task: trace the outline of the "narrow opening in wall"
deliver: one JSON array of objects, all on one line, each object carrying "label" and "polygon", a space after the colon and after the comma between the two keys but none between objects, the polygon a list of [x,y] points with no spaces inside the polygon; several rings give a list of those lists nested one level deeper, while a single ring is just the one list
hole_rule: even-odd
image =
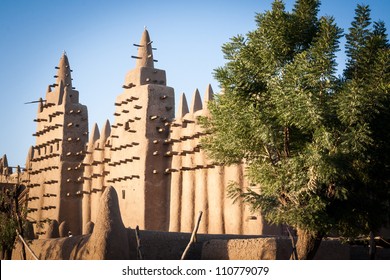
[{"label": "narrow opening in wall", "polygon": [[122,199],[125,199],[125,190],[122,190]]}]

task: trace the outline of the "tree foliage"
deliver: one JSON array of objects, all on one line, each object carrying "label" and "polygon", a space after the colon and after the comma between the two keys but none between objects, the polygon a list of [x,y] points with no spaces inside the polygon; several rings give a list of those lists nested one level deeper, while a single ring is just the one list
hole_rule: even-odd
[{"label": "tree foliage", "polygon": [[[5,187],[1,190],[0,195],[0,249],[2,256],[2,258],[9,259],[11,258],[11,254],[15,244],[15,241],[18,231],[21,236],[24,236],[24,232],[28,231],[28,223],[26,217],[26,209],[19,204],[19,197],[24,187],[16,183],[13,187]],[[24,246],[22,250],[23,257],[25,257]]]},{"label": "tree foliage", "polygon": [[2,253],[3,257],[9,258],[9,255],[13,248],[16,236],[16,230],[18,229],[18,225],[16,217],[14,215],[14,195],[12,191],[6,189],[1,192],[0,197],[0,204],[1,202],[0,211],[0,249]]},{"label": "tree foliage", "polygon": [[389,178],[390,174],[389,149],[389,112],[389,48],[384,22],[371,23],[369,7],[357,6],[355,19],[347,35],[346,51],[349,59],[343,77],[337,77],[336,57],[342,32],[332,17],[318,17],[320,0],[297,0],[291,12],[286,11],[283,1],[275,0],[271,10],[256,15],[257,29],[234,37],[221,48],[228,63],[215,70],[215,76],[223,89],[223,94],[216,95],[214,101],[209,103],[210,117],[200,120],[209,134],[202,143],[212,159],[224,164],[245,162],[252,187],[246,190],[236,187],[231,188],[231,195],[242,198],[256,209],[260,209],[267,220],[272,223],[291,225],[298,229],[325,234],[335,230],[347,236],[379,229],[385,221],[384,214],[389,212]]}]

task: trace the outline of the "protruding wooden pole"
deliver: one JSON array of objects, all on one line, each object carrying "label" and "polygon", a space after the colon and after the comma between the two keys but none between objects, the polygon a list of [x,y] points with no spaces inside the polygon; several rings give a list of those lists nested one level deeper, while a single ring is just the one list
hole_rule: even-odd
[{"label": "protruding wooden pole", "polygon": [[196,236],[199,226],[203,212],[201,211],[199,211],[197,222],[194,228],[189,242],[186,248],[181,257],[181,260],[184,260],[192,244],[192,243],[196,242]]}]

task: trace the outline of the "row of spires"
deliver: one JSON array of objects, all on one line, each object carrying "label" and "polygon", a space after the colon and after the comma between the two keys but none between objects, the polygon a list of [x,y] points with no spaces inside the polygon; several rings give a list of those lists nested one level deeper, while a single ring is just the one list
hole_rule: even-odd
[{"label": "row of spires", "polygon": [[[136,58],[136,68],[147,67],[154,68],[154,64],[152,42],[150,38],[149,34],[146,28],[143,33],[139,44],[133,44],[138,47],[138,54]],[[202,103],[198,89],[194,92],[193,100],[189,111],[186,98],[183,92],[180,99],[179,107],[176,118],[182,118],[185,114],[190,112],[193,113],[207,107],[205,103],[212,99],[213,91],[210,84],[208,86],[204,98],[203,105]],[[56,82],[54,86],[61,85],[72,88],[72,84],[71,71],[69,61],[65,51],[64,52],[60,60],[59,65],[54,68],[58,69],[57,73],[54,77],[56,78]],[[48,92],[51,92],[51,88],[53,85],[49,85]],[[67,93],[63,98],[66,98]]]},{"label": "row of spires", "polygon": [[184,93],[181,95],[179,103],[178,110],[176,115],[176,119],[183,118],[186,114],[190,113],[193,114],[198,111],[202,110],[203,108],[207,110],[207,103],[211,100],[213,99],[213,90],[210,84],[209,84],[206,89],[203,100],[203,102],[202,102],[199,91],[200,90],[196,89],[193,95],[192,102],[191,101],[190,111],[188,106],[186,97]]}]

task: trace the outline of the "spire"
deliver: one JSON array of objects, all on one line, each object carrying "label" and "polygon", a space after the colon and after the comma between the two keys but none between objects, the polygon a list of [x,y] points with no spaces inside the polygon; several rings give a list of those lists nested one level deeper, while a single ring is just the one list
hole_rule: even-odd
[{"label": "spire", "polygon": [[199,90],[197,88],[194,93],[191,105],[190,112],[193,113],[202,109],[202,102],[200,96]]},{"label": "spire", "polygon": [[71,71],[68,59],[66,53],[67,52],[64,52],[56,69],[58,69],[57,73],[58,74],[54,76],[56,79],[56,85],[60,85],[61,80],[62,82],[62,84],[67,87],[69,86],[72,87]]},{"label": "spire", "polygon": [[28,154],[27,154],[25,166],[27,170],[30,168],[30,163],[34,156],[34,147],[32,146],[31,145],[28,151]]},{"label": "spire", "polygon": [[32,146],[31,145],[28,151],[27,159],[29,160],[33,159],[34,155],[34,147]]},{"label": "spire", "polygon": [[210,84],[209,84],[206,89],[206,91],[204,95],[203,102],[203,114],[205,115],[209,115],[208,102],[212,100],[213,100],[214,96],[213,98],[214,93],[212,88]]},{"label": "spire", "polygon": [[109,120],[107,119],[101,131],[100,140],[103,143],[105,143],[108,137],[110,136],[111,132],[111,126]]},{"label": "spire", "polygon": [[213,100],[213,97],[214,93],[212,88],[210,84],[207,85],[209,86],[207,86],[203,101],[203,107],[204,109],[207,108],[207,103],[212,100]]},{"label": "spire", "polygon": [[135,46],[138,46],[138,53],[137,57],[135,57],[137,60],[136,64],[136,68],[145,67],[147,67],[154,68],[154,64],[152,48],[152,42],[150,38],[149,34],[146,28],[145,29],[140,40],[140,44],[138,45],[135,44]]},{"label": "spire", "polygon": [[89,141],[87,146],[88,148],[88,152],[92,152],[94,150],[95,146],[95,142],[100,138],[100,134],[98,126],[95,122],[92,128],[92,132],[91,130]]},{"label": "spire", "polygon": [[89,142],[92,146],[94,142],[99,139],[100,135],[99,129],[97,123],[94,123],[90,137]]},{"label": "spire", "polygon": [[178,107],[177,118],[182,118],[186,114],[189,112],[186,98],[184,93],[183,92],[180,98],[179,106]]}]

